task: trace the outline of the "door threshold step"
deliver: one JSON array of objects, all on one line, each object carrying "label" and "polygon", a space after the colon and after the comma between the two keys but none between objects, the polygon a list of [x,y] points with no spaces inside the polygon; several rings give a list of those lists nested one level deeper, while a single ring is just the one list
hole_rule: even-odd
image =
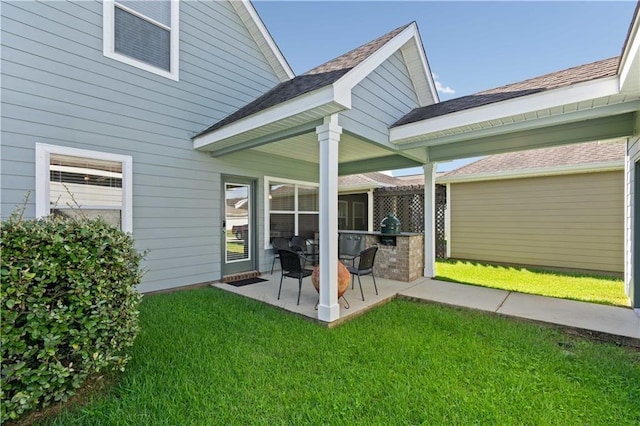
[{"label": "door threshold step", "polygon": [[230,282],[237,281],[245,279],[254,278],[259,276],[262,274],[258,271],[246,271],[248,272],[244,272],[236,274],[227,275],[222,277],[221,282],[225,283]]}]

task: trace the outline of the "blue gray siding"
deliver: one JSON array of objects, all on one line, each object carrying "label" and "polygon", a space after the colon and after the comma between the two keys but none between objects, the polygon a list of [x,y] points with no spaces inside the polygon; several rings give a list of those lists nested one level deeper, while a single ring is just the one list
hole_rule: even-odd
[{"label": "blue gray siding", "polygon": [[630,138],[627,145],[625,195],[625,290],[631,301],[632,307],[636,308],[640,308],[640,280],[637,279],[638,267],[636,260],[640,257],[638,253],[636,253],[637,245],[640,241],[640,215],[638,214],[637,205],[640,195],[636,191],[638,178],[636,165],[640,160],[640,113],[636,113],[635,135]]},{"label": "blue gray siding", "polygon": [[[60,2],[17,1],[2,3],[2,28],[1,215],[7,217],[28,191],[35,191],[35,143],[44,143],[128,155],[133,157],[133,230],[138,248],[150,250],[145,265],[148,270],[140,290],[149,291],[220,279],[221,173],[258,177],[258,213],[262,216],[262,175],[278,175],[284,164],[236,156],[219,160],[193,150],[190,137],[253,99],[278,83],[278,79],[229,3],[217,1],[185,1],[180,3],[180,81],[174,81],[102,56],[102,3],[98,1]],[[35,216],[34,196],[28,202],[27,216]],[[261,250],[261,265],[270,264],[270,258]]]},{"label": "blue gray siding", "polygon": [[340,114],[340,125],[365,138],[380,143],[388,143],[389,137],[388,126],[419,105],[408,71],[400,51],[397,51],[354,88],[352,92],[352,109]]}]

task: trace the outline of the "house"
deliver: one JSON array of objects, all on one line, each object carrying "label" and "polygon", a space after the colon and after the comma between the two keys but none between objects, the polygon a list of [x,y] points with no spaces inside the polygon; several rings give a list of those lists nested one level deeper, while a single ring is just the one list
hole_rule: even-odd
[{"label": "house", "polygon": [[[149,249],[141,291],[148,292],[219,280],[224,276],[252,270],[268,271],[272,260],[270,238],[277,231],[303,235],[320,232],[320,286],[319,319],[329,322],[339,318],[336,283],[329,278],[337,275],[338,176],[419,166],[425,171],[425,211],[433,212],[434,163],[450,159],[618,137],[628,138],[626,193],[627,290],[635,306],[640,307],[640,280],[635,281],[636,232],[635,189],[636,160],[640,159],[640,36],[637,10],[621,57],[566,71],[561,81],[542,78],[440,103],[416,24],[408,24],[296,77],[249,1],[174,1],[130,2],[107,0],[100,2],[3,2],[2,7],[2,80],[1,215],[6,218],[30,191],[26,217],[44,216],[61,207],[54,195],[54,183],[109,187],[119,203],[100,198],[96,190],[75,198],[83,209],[108,211],[125,231],[132,232],[139,249]],[[240,241],[227,231],[227,199],[246,198],[247,238]],[[434,276],[434,242],[426,238],[424,276]],[[426,215],[425,235],[433,235],[433,215]]]},{"label": "house", "polygon": [[593,142],[493,155],[486,157],[447,173],[436,181],[447,186],[448,209],[447,256],[452,258],[621,273],[624,269],[624,174],[625,142]]}]

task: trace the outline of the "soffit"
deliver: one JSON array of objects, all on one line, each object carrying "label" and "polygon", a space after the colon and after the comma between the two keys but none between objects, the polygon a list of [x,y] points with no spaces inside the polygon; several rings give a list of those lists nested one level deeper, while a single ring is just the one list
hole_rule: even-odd
[{"label": "soffit", "polygon": [[[253,148],[252,151],[285,157],[301,161],[319,164],[319,149],[317,137],[316,133],[307,133],[305,134],[281,140]],[[370,143],[351,134],[343,133],[341,136],[339,146],[339,163],[358,161],[389,156],[393,152],[376,145]]]}]

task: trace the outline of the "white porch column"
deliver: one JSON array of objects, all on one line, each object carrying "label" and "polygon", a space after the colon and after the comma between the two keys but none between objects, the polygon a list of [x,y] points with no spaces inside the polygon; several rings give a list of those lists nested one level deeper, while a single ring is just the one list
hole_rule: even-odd
[{"label": "white porch column", "polygon": [[426,277],[434,277],[435,275],[435,206],[435,179],[436,163],[428,163],[423,166],[424,174],[424,257],[424,271],[423,275]]},{"label": "white porch column", "polygon": [[319,293],[318,320],[329,322],[339,319],[340,313],[337,294],[338,289],[337,277],[338,247],[338,163],[339,159],[338,152],[340,137],[342,129],[338,124],[338,115],[336,114],[324,118],[324,123],[315,129],[318,136],[320,160],[319,181],[319,201],[320,205],[319,220],[320,289]]},{"label": "white porch column", "polygon": [[371,189],[367,192],[367,197],[368,201],[367,210],[368,214],[367,221],[367,232],[373,232],[374,226],[373,219],[374,221],[374,191],[375,190]]}]

